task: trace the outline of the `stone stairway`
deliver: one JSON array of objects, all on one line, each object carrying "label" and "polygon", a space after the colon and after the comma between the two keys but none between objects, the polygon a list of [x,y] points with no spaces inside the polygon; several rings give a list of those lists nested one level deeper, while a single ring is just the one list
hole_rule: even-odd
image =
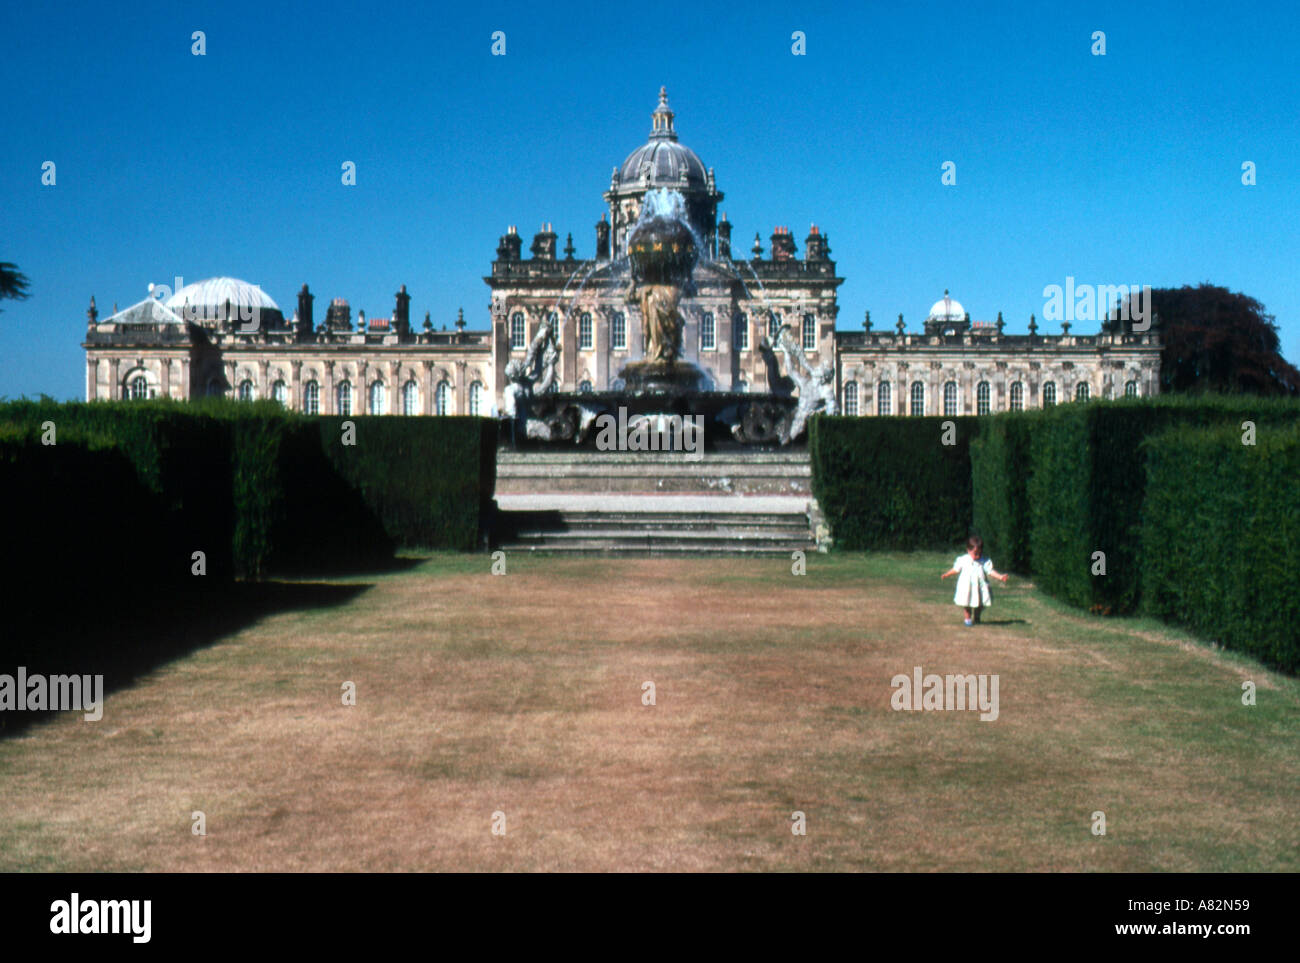
[{"label": "stone stairway", "polygon": [[788,555],[795,550],[816,551],[820,516],[810,492],[810,472],[805,452],[711,455],[689,461],[679,454],[556,452],[540,453],[499,452],[497,487],[498,518],[496,548],[510,551],[613,555]]}]

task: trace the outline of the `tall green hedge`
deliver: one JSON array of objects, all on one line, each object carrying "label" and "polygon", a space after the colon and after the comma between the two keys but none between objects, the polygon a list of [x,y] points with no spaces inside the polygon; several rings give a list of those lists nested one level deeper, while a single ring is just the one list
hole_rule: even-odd
[{"label": "tall green hedge", "polygon": [[[333,417],[319,419],[319,446],[341,477],[359,492],[395,543],[410,548],[448,548],[472,552],[483,543],[495,486],[496,421],[475,417],[403,418],[372,416],[347,418]],[[353,444],[345,444],[344,422],[354,425]]]},{"label": "tall green hedge", "polygon": [[[1030,510],[1030,557],[1036,582],[1049,592],[1079,607],[1114,613],[1135,611],[1140,593],[1138,558],[1142,505],[1146,487],[1142,440],[1174,425],[1222,425],[1251,420],[1261,424],[1284,424],[1296,421],[1300,408],[1295,402],[1244,397],[1179,397],[1064,404],[1041,414],[1030,423],[1028,495]],[[1104,553],[1104,574],[1093,574],[1095,552]]]},{"label": "tall green hedge", "polygon": [[[194,550],[205,551],[208,575],[256,577],[271,572],[336,570],[369,566],[392,555],[393,546],[471,550],[481,545],[490,516],[495,476],[496,422],[475,418],[311,418],[285,411],[273,402],[107,402],[61,404],[46,400],[0,404],[0,422],[13,437],[31,438],[47,421],[55,424],[57,444],[12,459],[12,470],[36,474],[55,470],[61,456],[49,454],[65,441],[92,435],[133,469],[139,488],[155,497],[163,525],[149,537],[164,572],[188,575]],[[342,445],[342,421],[352,421],[355,445]],[[89,491],[98,484],[94,472],[85,472],[80,483]]]},{"label": "tall green hedge", "polygon": [[[40,430],[25,426],[0,424],[0,500],[5,506],[5,550],[0,555],[0,578],[18,604],[53,598],[65,605],[68,598],[86,595],[91,591],[137,582],[151,585],[167,577],[170,560],[157,549],[167,538],[167,519],[160,496],[141,485],[133,462],[109,436],[67,427],[54,445],[42,444]],[[18,619],[8,629],[21,632]]]},{"label": "tall green hedge", "polygon": [[1294,589],[1300,568],[1300,500],[1297,496],[1300,473],[1300,427],[1257,426],[1256,445],[1245,445],[1240,425],[1215,428],[1176,427],[1146,441],[1146,496],[1141,513],[1140,564],[1143,610],[1165,620],[1190,627],[1209,638],[1290,672],[1300,669],[1300,594]]},{"label": "tall green hedge", "polygon": [[[162,558],[165,570],[189,573],[193,551],[204,551],[209,576],[229,576],[237,570],[231,536],[236,518],[232,481],[230,425],[215,414],[212,406],[202,409],[175,402],[137,402],[60,403],[50,400],[19,401],[0,404],[0,423],[35,431],[48,422],[54,423],[56,444],[79,433],[110,441],[131,464],[143,489],[158,496],[166,520],[163,533],[154,549]],[[87,491],[98,484],[93,474],[82,480]]]},{"label": "tall green hedge", "polygon": [[[915,549],[948,548],[963,541],[969,533],[972,515],[970,444],[982,420],[975,417],[818,417],[812,419],[809,444],[812,467],[813,491],[830,526],[836,547],[847,549]],[[944,424],[954,422],[954,445],[944,444]]]},{"label": "tall green hedge", "polygon": [[1031,570],[1030,537],[1030,509],[1028,493],[1028,481],[1031,470],[1029,447],[1031,432],[1039,416],[1038,412],[1006,413],[983,421],[979,435],[971,441],[972,501],[973,527],[999,559],[999,569],[1028,575]]}]

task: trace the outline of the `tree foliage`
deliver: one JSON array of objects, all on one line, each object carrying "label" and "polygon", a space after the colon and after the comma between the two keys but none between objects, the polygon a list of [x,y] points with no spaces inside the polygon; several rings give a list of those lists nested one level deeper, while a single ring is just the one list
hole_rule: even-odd
[{"label": "tree foliage", "polygon": [[28,298],[29,279],[18,270],[15,264],[8,262],[0,262],[0,301],[7,299],[14,300],[22,300]]},{"label": "tree foliage", "polygon": [[[1282,357],[1276,321],[1257,299],[1205,282],[1195,287],[1151,289],[1153,329],[1158,331],[1163,342],[1161,376],[1162,391],[1183,393],[1207,391],[1261,395],[1300,395],[1300,372]],[[1105,325],[1106,331],[1131,330],[1132,321],[1121,321],[1114,310]]]}]

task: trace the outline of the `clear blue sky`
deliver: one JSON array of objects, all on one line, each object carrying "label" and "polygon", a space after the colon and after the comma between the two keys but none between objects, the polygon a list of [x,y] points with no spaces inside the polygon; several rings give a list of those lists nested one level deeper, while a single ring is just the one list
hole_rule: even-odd
[{"label": "clear blue sky", "polygon": [[[1257,297],[1280,322],[1285,355],[1300,359],[1300,74],[1295,53],[1300,14],[1293,2],[1108,4],[596,4],[232,3],[6,4],[0,12],[0,71],[7,116],[0,142],[0,260],[15,262],[31,278],[32,298],[0,305],[0,395],[83,395],[85,306],[93,292],[102,314],[145,297],[147,285],[229,274],[261,285],[289,315],[304,280],[317,295],[318,320],[327,299],[341,295],[369,315],[389,316],[400,283],[412,292],[412,317],[449,325],[462,305],[472,328],[488,325],[486,275],[500,234],[516,223],[526,243],[545,220],[589,257],[611,169],[646,139],[659,85],[667,84],[681,139],[714,168],[739,249],[789,224],[800,243],[814,221],[828,234],[841,276],[839,327],[859,329],[864,308],[884,327],[901,312],[913,328],[947,287],[979,321],[1003,312],[1012,332],[1043,312],[1043,286],[1066,282],[1171,286],[1208,280]],[[492,31],[506,31],[507,56],[490,56]],[[1092,31],[1106,31],[1107,56],[1090,55]],[[191,56],[192,31],[206,31],[207,56]],[[792,31],[806,32],[807,56],[791,55]],[[1257,186],[1241,185],[1241,162],[1257,164]],[[43,161],[56,162],[57,186],[41,186]],[[342,186],[340,165],[357,163],[357,186]],[[957,164],[957,186],[941,185],[941,164]]]}]

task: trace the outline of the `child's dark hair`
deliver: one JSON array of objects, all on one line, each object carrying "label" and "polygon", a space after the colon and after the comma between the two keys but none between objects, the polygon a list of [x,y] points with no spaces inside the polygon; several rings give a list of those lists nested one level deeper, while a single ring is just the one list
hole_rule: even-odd
[{"label": "child's dark hair", "polygon": [[982,537],[973,535],[968,538],[966,545],[968,550],[975,549],[978,553],[982,555],[983,545]]}]

